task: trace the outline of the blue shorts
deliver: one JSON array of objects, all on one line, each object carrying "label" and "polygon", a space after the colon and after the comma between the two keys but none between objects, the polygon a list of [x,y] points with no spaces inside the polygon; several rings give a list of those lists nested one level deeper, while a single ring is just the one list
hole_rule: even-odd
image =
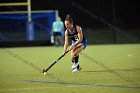
[{"label": "blue shorts", "polygon": [[[87,44],[87,40],[85,40],[80,43],[81,44],[84,46],[84,50],[86,48]],[[76,42],[72,40],[72,44],[74,44]]]}]

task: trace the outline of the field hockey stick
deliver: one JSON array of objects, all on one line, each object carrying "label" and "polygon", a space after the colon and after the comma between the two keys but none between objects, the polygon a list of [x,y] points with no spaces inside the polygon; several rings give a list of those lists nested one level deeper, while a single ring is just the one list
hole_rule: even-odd
[{"label": "field hockey stick", "polygon": [[59,57],[56,61],[51,64],[48,68],[44,69],[43,68],[43,73],[47,72],[46,73],[58,62],[58,61],[67,54],[70,50],[67,50],[64,54]]}]

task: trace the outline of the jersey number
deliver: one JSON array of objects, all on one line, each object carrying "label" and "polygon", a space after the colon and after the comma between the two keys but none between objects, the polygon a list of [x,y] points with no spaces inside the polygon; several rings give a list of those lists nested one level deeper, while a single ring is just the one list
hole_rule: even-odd
[{"label": "jersey number", "polygon": [[77,35],[74,35],[75,40],[77,41],[79,39]]}]

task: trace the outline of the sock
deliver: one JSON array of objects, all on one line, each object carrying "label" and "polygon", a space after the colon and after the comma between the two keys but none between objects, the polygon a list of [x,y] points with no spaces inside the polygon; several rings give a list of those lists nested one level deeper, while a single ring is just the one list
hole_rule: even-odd
[{"label": "sock", "polygon": [[76,62],[74,61],[76,60],[72,60],[72,63]]},{"label": "sock", "polygon": [[78,64],[79,56],[79,55],[73,58],[76,60],[74,60],[76,64],[77,62]]},{"label": "sock", "polygon": [[78,63],[77,69],[80,69],[80,65]]}]

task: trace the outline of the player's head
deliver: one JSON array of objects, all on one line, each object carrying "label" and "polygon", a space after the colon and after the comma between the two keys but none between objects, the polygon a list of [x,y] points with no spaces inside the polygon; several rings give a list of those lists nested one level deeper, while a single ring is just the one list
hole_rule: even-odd
[{"label": "player's head", "polygon": [[65,27],[71,29],[73,26],[73,20],[71,16],[69,15],[67,15],[65,21]]},{"label": "player's head", "polygon": [[57,17],[57,21],[61,21],[61,18],[59,17]]}]

